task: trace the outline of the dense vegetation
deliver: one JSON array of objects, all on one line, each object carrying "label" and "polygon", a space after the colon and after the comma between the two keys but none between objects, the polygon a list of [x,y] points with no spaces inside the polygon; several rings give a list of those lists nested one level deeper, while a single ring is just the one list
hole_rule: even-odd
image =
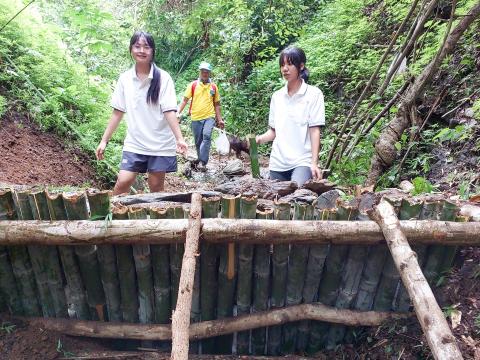
[{"label": "dense vegetation", "polygon": [[[0,114],[13,111],[26,112],[47,131],[53,130],[66,136],[91,154],[101,136],[110,113],[108,102],[112,87],[119,73],[132,64],[128,52],[128,40],[134,29],[142,28],[155,34],[158,48],[156,62],[174,76],[179,100],[187,83],[197,76],[197,64],[204,59],[214,64],[214,76],[219,85],[228,131],[240,135],[265,131],[271,92],[282,86],[277,59],[279,50],[294,42],[306,50],[312,83],[322,89],[326,97],[328,126],[323,136],[321,156],[323,162],[345,117],[366,84],[394,33],[406,15],[413,1],[407,0],[299,0],[287,2],[261,0],[207,1],[119,0],[104,2],[97,0],[41,0],[33,4],[0,32]],[[430,106],[440,88],[447,83],[452,84],[441,108],[450,109],[460,100],[471,95],[479,83],[477,69],[479,36],[478,21],[465,35],[455,54],[447,60],[423,99]],[[408,69],[395,77],[380,98],[374,91],[381,84],[394,55],[388,57],[377,80],[356,114],[367,112],[366,119],[372,119],[408,78],[419,73],[433,57],[442,42],[447,24],[441,6],[426,24],[426,29],[408,58]],[[395,166],[381,179],[380,186],[386,186],[399,181],[400,175],[425,178],[432,163],[431,147],[445,142],[464,141],[475,131],[473,125],[463,124],[450,127],[438,122],[428,125],[420,138],[411,143],[411,137],[405,134],[396,146],[400,155],[412,146],[401,171]],[[380,130],[396,112],[395,105],[380,122],[362,139],[350,156],[333,163],[332,180],[350,184],[361,184],[368,170],[374,142]],[[111,179],[111,170],[118,162],[125,129],[121,128],[107,149],[108,163],[97,163],[100,174]],[[6,23],[25,4],[19,0],[0,0],[0,24]],[[463,14],[471,7],[475,0],[459,0],[455,14]],[[472,106],[476,119],[480,120],[480,103],[478,99]],[[394,49],[398,49],[407,35],[405,30],[397,41]],[[474,190],[475,180],[466,185],[469,192]],[[376,105],[367,108],[373,100]]]}]

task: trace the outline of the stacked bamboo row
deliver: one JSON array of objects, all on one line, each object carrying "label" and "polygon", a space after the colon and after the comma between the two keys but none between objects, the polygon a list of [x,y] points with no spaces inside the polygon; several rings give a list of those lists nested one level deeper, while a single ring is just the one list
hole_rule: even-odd
[{"label": "stacked bamboo row", "polygon": [[[191,322],[218,319],[305,303],[319,302],[342,309],[407,311],[411,305],[386,245],[353,245],[245,244],[234,242],[220,245],[201,241],[193,290]],[[45,246],[37,245],[0,247],[0,310],[17,315],[71,318],[134,323],[169,323],[176,303],[184,244],[172,242],[166,245],[103,245]],[[82,220],[103,221],[106,228],[110,219],[179,219],[188,215],[189,205],[183,204],[132,206],[112,205],[107,192],[93,192],[50,194],[44,191],[16,191],[0,190],[0,220]],[[299,352],[313,353],[320,349],[356,339],[361,329],[312,321],[301,321],[198,341],[190,346],[191,352],[275,355]],[[347,203],[339,201],[338,194],[326,193],[318,198],[314,205],[307,203],[259,205],[255,196],[216,196],[202,199],[202,218],[303,220],[367,220],[368,198]],[[454,203],[447,201],[423,201],[403,199],[393,202],[400,219],[431,219],[468,222],[468,218],[458,216],[458,209]],[[435,245],[415,247],[427,278],[432,285],[450,268],[458,248]]]}]

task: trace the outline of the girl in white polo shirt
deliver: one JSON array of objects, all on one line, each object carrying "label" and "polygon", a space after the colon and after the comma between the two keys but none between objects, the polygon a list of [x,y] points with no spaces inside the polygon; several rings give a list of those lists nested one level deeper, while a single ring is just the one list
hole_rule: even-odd
[{"label": "girl in white polo shirt", "polygon": [[282,51],[279,58],[280,71],[283,77],[287,82],[285,86],[273,94],[270,105],[269,122],[269,128],[264,134],[256,136],[256,142],[260,144],[273,141],[269,164],[270,178],[285,181],[296,181],[298,186],[302,186],[306,181],[312,178],[317,179],[321,177],[321,171],[318,166],[318,157],[320,146],[320,127],[325,125],[324,99],[321,90],[306,83],[308,79],[308,71],[306,67],[306,57],[304,51],[300,48],[291,46]]},{"label": "girl in white polo shirt", "polygon": [[176,151],[186,152],[187,148],[176,119],[177,104],[173,80],[167,72],[154,65],[155,45],[153,37],[146,32],[138,31],[131,37],[129,49],[135,64],[132,68],[121,74],[112,97],[111,104],[113,111],[109,122],[99,145],[96,150],[97,159],[102,160],[104,156],[104,151],[109,140],[118,126],[124,114],[127,113],[127,133],[124,143],[120,170],[114,190],[114,194],[128,193],[138,173],[148,173],[148,184],[151,192],[164,191],[165,172],[173,172],[177,171]]}]

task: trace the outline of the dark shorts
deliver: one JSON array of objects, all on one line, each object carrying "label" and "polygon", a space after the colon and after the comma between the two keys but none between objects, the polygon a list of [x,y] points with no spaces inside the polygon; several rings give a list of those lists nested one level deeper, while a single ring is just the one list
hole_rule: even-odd
[{"label": "dark shorts", "polygon": [[121,170],[125,170],[133,172],[143,173],[152,172],[177,172],[177,160],[176,156],[155,156],[139,154],[126,151],[122,151],[122,159],[120,167]]}]

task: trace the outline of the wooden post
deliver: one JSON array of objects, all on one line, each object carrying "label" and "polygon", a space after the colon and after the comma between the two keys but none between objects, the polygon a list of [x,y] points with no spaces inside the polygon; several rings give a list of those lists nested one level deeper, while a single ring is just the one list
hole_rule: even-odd
[{"label": "wooden post", "polygon": [[256,139],[255,135],[250,135],[248,136],[249,146],[249,150],[251,165],[251,169],[252,177],[255,178],[260,178],[260,174],[258,158],[258,153]]},{"label": "wooden post", "polygon": [[398,271],[414,305],[415,312],[427,339],[429,345],[435,359],[444,359],[446,360],[463,359],[455,339],[441,310],[437,303],[425,277],[422,272],[415,254],[410,247],[407,240],[400,227],[399,221],[395,214],[393,207],[383,198],[380,202],[369,215],[378,223],[382,230]]},{"label": "wooden post", "polygon": [[192,292],[194,284],[196,258],[198,250],[201,222],[201,216],[202,198],[200,194],[196,193],[192,195],[192,203],[189,221],[189,230],[187,231],[185,251],[183,257],[179,288],[177,299],[177,305],[172,317],[172,346],[171,359],[188,359],[190,314],[192,299]]}]

